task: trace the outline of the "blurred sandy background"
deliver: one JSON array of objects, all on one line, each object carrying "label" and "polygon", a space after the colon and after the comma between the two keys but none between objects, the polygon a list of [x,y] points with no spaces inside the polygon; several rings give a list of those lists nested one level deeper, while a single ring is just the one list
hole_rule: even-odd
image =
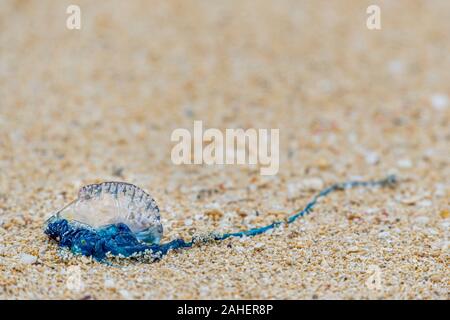
[{"label": "blurred sandy background", "polygon": [[[450,1],[435,1],[76,1],[0,0],[0,298],[64,298],[87,299],[257,298],[310,299],[337,298],[449,298],[448,245],[449,241],[450,57]],[[275,233],[242,240],[237,239],[171,254],[156,264],[131,263],[123,268],[112,268],[83,258],[61,259],[56,246],[43,235],[41,226],[50,213],[74,198],[80,185],[109,180],[123,180],[147,189],[156,199],[162,211],[166,240],[215,230],[231,231],[272,222],[303,206],[319,187],[352,178],[380,178],[395,172],[403,181],[396,189],[347,191],[331,195],[309,217]],[[281,171],[275,177],[261,177],[258,170],[240,166],[217,167],[172,165],[170,134],[174,128],[192,128],[194,120],[203,120],[205,126],[221,128],[280,128]],[[382,29],[373,31],[366,29],[366,7],[371,4],[380,5]],[[79,4],[82,14],[82,30],[66,29],[67,5]],[[67,287],[68,266],[80,266],[83,289],[76,292]],[[367,285],[372,264],[381,270],[381,290]]]}]

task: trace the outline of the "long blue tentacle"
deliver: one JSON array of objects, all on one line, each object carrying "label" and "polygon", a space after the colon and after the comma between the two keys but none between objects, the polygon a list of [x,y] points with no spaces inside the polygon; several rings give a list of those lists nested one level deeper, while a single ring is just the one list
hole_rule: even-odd
[{"label": "long blue tentacle", "polygon": [[297,212],[293,215],[287,218],[285,222],[282,221],[274,222],[271,224],[261,227],[251,229],[244,231],[232,233],[226,233],[220,236],[213,237],[216,240],[223,240],[230,237],[238,237],[249,236],[249,237],[257,235],[264,233],[281,225],[282,224],[291,224],[299,218],[304,216],[312,211],[319,199],[325,197],[334,191],[354,188],[359,187],[374,187],[379,186],[381,187],[394,185],[397,181],[395,176],[391,175],[382,180],[368,181],[350,181],[341,183],[337,183],[326,188],[321,191],[316,195],[313,198],[305,207]]}]

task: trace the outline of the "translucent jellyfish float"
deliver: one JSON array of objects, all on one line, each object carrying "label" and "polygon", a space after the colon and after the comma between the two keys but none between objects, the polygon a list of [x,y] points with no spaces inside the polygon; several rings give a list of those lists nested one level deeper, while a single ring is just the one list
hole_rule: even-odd
[{"label": "translucent jellyfish float", "polygon": [[252,237],[266,232],[283,224],[290,224],[299,218],[311,212],[319,199],[335,191],[358,187],[376,187],[393,186],[396,182],[395,176],[389,176],[385,179],[370,181],[350,181],[334,184],[324,189],[314,196],[303,209],[298,210],[284,221],[277,221],[265,226],[250,229],[243,231],[222,234],[213,232],[203,237],[194,237],[191,241],[187,242],[182,239],[177,239],[163,244],[159,243],[163,236],[163,227],[160,220],[160,211],[154,199],[147,193],[135,185],[122,182],[107,182],[84,186],[79,190],[78,198],[70,203],[50,217],[45,224],[44,231],[49,237],[57,241],[60,247],[67,248],[73,253],[93,257],[97,260],[103,261],[110,256],[136,258],[142,257],[146,259],[157,260],[172,250],[192,247],[195,243],[213,241],[219,241],[232,237]]}]

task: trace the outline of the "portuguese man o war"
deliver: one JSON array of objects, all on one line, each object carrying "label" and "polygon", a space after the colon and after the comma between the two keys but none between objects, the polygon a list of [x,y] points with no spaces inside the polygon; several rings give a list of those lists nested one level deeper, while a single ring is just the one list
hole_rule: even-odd
[{"label": "portuguese man o war", "polygon": [[81,188],[76,199],[50,217],[45,224],[44,231],[50,238],[56,240],[61,248],[67,248],[74,254],[90,256],[102,262],[111,257],[138,258],[152,261],[159,260],[171,250],[193,247],[197,243],[204,243],[210,241],[221,241],[231,237],[251,237],[261,234],[285,224],[290,224],[312,211],[319,199],[325,197],[335,191],[361,187],[382,187],[395,185],[397,181],[396,177],[392,175],[381,180],[363,181],[350,181],[334,184],[322,190],[309,201],[305,207],[283,221],[277,221],[265,226],[232,233],[211,233],[207,236],[195,237],[190,241],[179,239],[160,244],[163,233],[163,229],[160,219],[159,209],[154,199],[147,193],[135,185],[122,182],[107,182],[85,186]]}]

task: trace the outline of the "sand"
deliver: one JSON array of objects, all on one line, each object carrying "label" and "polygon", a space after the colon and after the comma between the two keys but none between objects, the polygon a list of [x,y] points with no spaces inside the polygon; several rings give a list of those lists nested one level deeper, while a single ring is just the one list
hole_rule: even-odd
[{"label": "sand", "polygon": [[[82,30],[66,29],[66,7],[74,1],[4,1],[0,9],[0,299],[260,299],[449,299],[449,242],[450,56],[450,1],[435,1],[76,1],[82,12]],[[282,219],[306,204],[319,187],[350,179],[376,179],[395,173],[401,181],[397,188],[351,190],[335,193],[321,202],[311,215],[272,233],[244,239],[232,239],[170,254],[157,263],[122,262],[119,267],[102,264],[85,257],[69,257],[44,235],[41,227],[50,214],[75,198],[80,185],[116,179],[132,183],[149,191],[159,204],[165,232],[163,241],[215,231],[236,231]],[[170,133],[176,128],[192,129],[194,120],[203,120],[205,126],[213,128],[280,128],[280,172],[275,176],[260,176],[258,168],[243,166],[172,165]],[[366,7],[375,2],[381,7],[382,30],[366,29]]]}]

